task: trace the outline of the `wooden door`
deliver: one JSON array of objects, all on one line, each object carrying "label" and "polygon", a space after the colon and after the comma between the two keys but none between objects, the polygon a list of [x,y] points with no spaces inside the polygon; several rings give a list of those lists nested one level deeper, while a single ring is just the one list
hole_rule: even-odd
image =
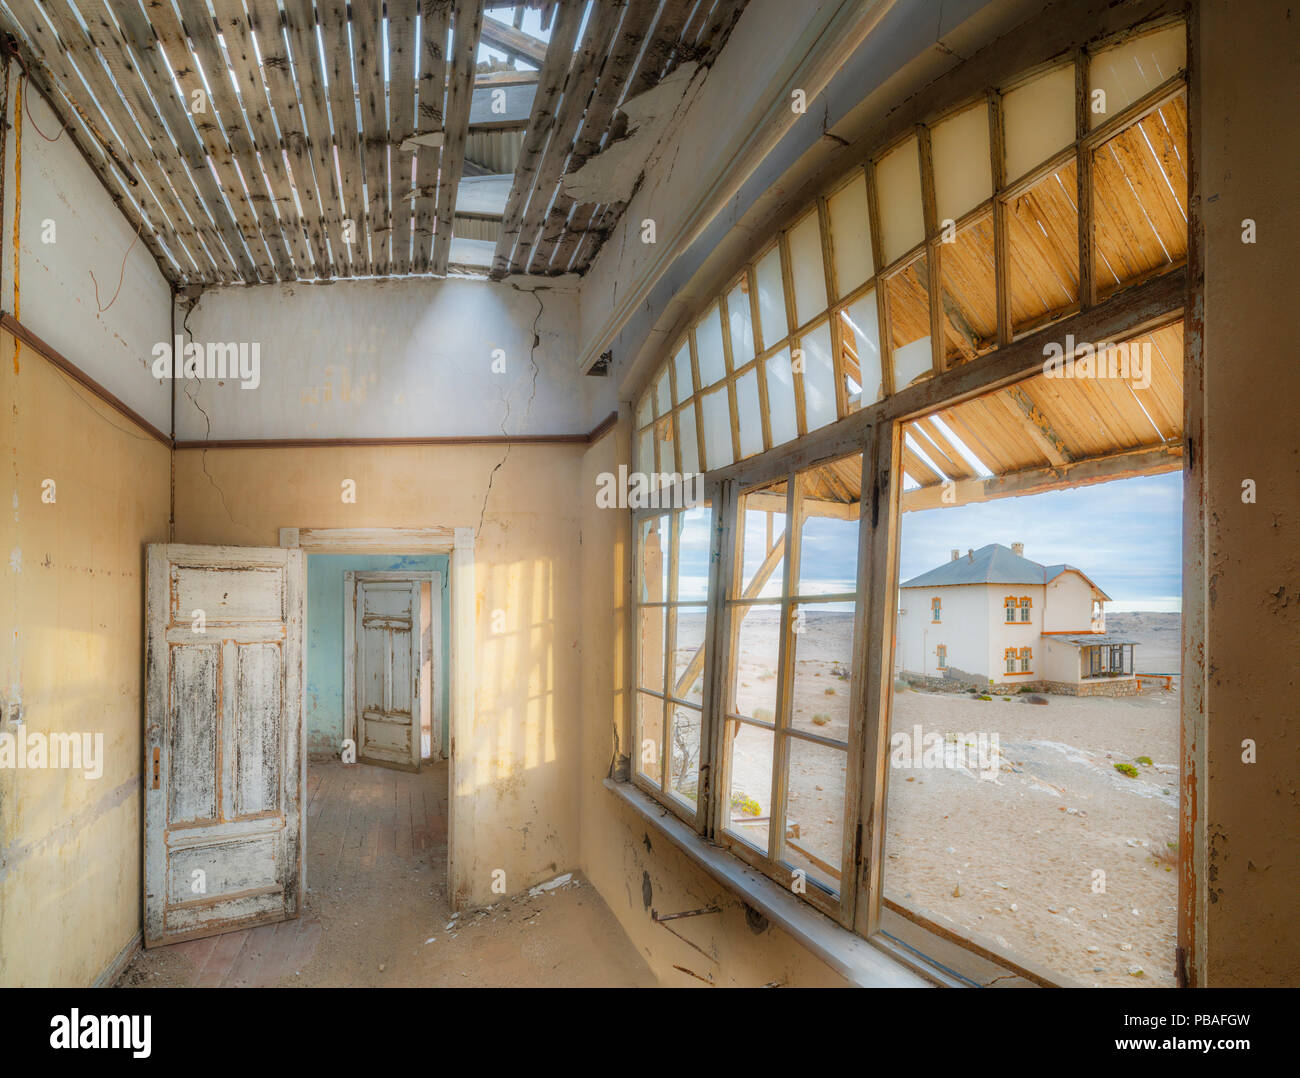
[{"label": "wooden door", "polygon": [[419,769],[420,757],[420,656],[419,651],[420,581],[412,579],[394,579],[355,573],[355,616],[352,688],[355,701],[357,755],[358,761],[414,771]]},{"label": "wooden door", "polygon": [[297,917],[304,890],[302,791],[304,776],[302,705],[303,554],[295,549],[150,544],[147,549],[145,793],[145,946],[155,946]]}]

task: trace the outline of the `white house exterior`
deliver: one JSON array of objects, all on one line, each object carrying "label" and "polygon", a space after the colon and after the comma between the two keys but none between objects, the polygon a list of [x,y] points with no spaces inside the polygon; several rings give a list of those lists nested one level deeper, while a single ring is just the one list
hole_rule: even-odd
[{"label": "white house exterior", "polygon": [[994,543],[962,555],[955,549],[949,562],[901,584],[896,640],[896,670],[901,676],[968,685],[993,685],[1001,691],[1029,686],[1039,690],[1078,694],[1123,694],[1135,691],[1134,664],[1135,642],[1105,633],[1104,604],[1109,598],[1083,571],[1066,564],[1045,566],[1024,557],[1022,543],[1009,547]]}]

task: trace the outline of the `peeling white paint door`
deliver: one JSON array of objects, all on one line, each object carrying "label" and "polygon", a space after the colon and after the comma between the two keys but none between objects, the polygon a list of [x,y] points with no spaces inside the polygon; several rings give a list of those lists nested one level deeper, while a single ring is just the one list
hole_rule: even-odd
[{"label": "peeling white paint door", "polygon": [[147,549],[145,793],[145,946],[155,946],[297,917],[304,888],[302,795],[304,766],[302,710],[303,553],[291,549],[150,544]]},{"label": "peeling white paint door", "polygon": [[360,572],[356,576],[355,619],[355,668],[353,679],[357,728],[357,756],[359,761],[415,771],[420,763],[419,654],[420,581],[411,579],[367,579]]}]

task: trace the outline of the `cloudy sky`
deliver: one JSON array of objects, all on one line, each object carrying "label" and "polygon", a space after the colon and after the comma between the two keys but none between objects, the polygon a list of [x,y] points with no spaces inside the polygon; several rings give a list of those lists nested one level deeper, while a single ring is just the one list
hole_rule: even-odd
[{"label": "cloudy sky", "polygon": [[[947,562],[954,547],[964,552],[992,543],[1024,542],[1026,557],[1043,564],[1068,563],[1086,572],[1112,599],[1109,611],[1180,611],[1182,480],[1181,471],[1031,496],[903,514],[900,554],[900,580],[905,580]],[[857,537],[856,524],[818,517],[805,525],[801,573],[803,594],[827,594],[853,590]],[[684,586],[702,598],[707,572],[707,527],[703,513],[691,513],[683,538],[681,561]],[[745,548],[745,580],[749,579],[763,558],[764,515],[751,512],[747,525],[754,540]],[[777,572],[762,593],[765,598],[779,595],[781,572]]]}]

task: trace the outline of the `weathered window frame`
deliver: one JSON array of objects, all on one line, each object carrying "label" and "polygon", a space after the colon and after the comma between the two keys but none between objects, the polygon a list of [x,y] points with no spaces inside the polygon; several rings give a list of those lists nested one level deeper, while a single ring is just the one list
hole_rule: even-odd
[{"label": "weathered window frame", "polygon": [[[1041,373],[1044,345],[1067,339],[1121,341],[1185,319],[1189,266],[1197,259],[1196,178],[1188,165],[1188,255],[1121,284],[1098,301],[1094,269],[1091,157],[1099,146],[1178,96],[1186,95],[1191,117],[1196,91],[1184,68],[1094,128],[1087,113],[1089,56],[1125,40],[1182,23],[1188,35],[1188,68],[1193,54],[1190,21],[1183,6],[1152,3],[1153,16],[1017,71],[978,97],[959,95],[923,126],[902,128],[816,198],[827,281],[828,308],[795,326],[787,234],[810,210],[802,205],[703,308],[716,306],[726,328],[728,298],[742,280],[746,283],[755,356],[737,371],[732,364],[730,332],[723,332],[727,376],[711,387],[700,387],[694,321],[668,351],[668,361],[689,343],[696,394],[673,409],[694,406],[700,465],[708,467],[699,397],[706,388],[726,387],[733,423],[732,463],[707,470],[707,489],[714,512],[706,644],[707,651],[697,832],[710,842],[724,841],[723,690],[728,659],[724,610],[734,572],[737,507],[741,491],[855,451],[863,454],[858,583],[845,835],[849,836],[837,903],[811,897],[810,903],[907,964],[944,984],[961,985],[1008,973],[1026,984],[1053,985],[1061,979],[1034,965],[1021,964],[891,903],[881,889],[898,548],[903,422]],[[929,154],[928,128],[984,98],[988,102],[993,194],[955,222],[958,231],[991,212],[994,226],[997,345],[972,360],[949,366],[940,328],[941,237],[934,207],[934,179]],[[1006,203],[1073,160],[1077,182],[1078,295],[1074,303],[1034,325],[1013,327],[1009,300]],[[1065,63],[1074,65],[1076,138],[1052,157],[1008,182],[1002,139],[1001,95]],[[801,376],[795,379],[796,439],[773,446],[765,361],[798,343],[825,319],[831,327],[837,420],[810,432],[805,425]],[[874,166],[881,156],[915,133],[918,137],[925,225],[923,242],[883,265]],[[931,280],[931,370],[921,379],[896,387],[885,283],[923,256]],[[873,273],[845,296],[836,287],[826,200],[858,177],[867,185]],[[882,397],[869,404],[866,384],[857,406],[847,397],[841,313],[871,292],[876,300]],[[1202,884],[1195,878],[1192,852],[1180,859],[1179,981],[1190,984],[1201,947]],[[775,248],[780,254],[788,334],[769,344],[762,335],[755,266]],[[741,459],[734,382],[750,368],[758,373],[764,450]],[[1185,543],[1184,608],[1192,625],[1202,616],[1196,587],[1204,582],[1204,550]],[[1200,349],[1185,348],[1185,416],[1199,404]],[[1204,695],[1195,688],[1183,701],[1183,731],[1204,729]],[[662,418],[653,411],[642,424],[643,397],[635,411],[633,445]],[[1204,470],[1185,464],[1189,499],[1204,491]],[[1182,798],[1183,834],[1202,826],[1186,818],[1188,797]],[[1185,760],[1183,783],[1200,784],[1200,772],[1188,773]],[[749,864],[746,849],[732,850]],[[1196,137],[1189,129],[1189,158]]]}]

